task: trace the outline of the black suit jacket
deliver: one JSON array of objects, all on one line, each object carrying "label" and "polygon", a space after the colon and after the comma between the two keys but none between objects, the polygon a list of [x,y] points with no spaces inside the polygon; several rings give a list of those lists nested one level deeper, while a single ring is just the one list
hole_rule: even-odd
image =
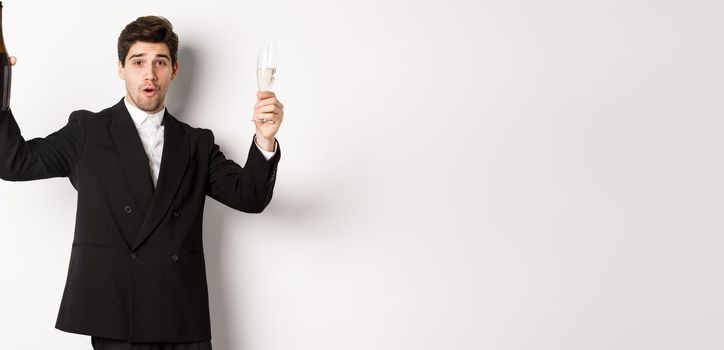
[{"label": "black suit jacket", "polygon": [[162,161],[157,187],[154,191],[147,158],[135,126],[122,100],[117,104],[98,113],[80,110],[72,113],[66,126],[46,137],[25,141],[11,112],[0,112],[0,178],[11,181],[21,181],[67,176],[77,191],[77,218],[67,279],[55,327],[63,331],[136,342],[189,342],[211,339],[208,297],[202,236],[203,209],[206,195],[238,210],[251,213],[260,213],[271,200],[280,153],[279,146],[275,156],[267,161],[252,141],[245,168],[226,158],[215,143],[211,130],[192,127],[179,121],[166,111],[163,120],[165,131]]}]

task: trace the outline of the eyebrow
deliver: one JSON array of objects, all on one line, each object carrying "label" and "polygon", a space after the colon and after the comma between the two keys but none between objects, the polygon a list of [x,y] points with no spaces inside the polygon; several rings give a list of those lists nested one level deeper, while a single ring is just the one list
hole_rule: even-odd
[{"label": "eyebrow", "polygon": [[[129,57],[129,60],[131,60],[138,57],[142,57],[146,55],[145,53],[138,53],[140,54],[136,54]],[[159,54],[155,56],[157,57],[155,58],[165,58],[169,60],[170,60],[170,57],[167,55],[163,54]]]}]

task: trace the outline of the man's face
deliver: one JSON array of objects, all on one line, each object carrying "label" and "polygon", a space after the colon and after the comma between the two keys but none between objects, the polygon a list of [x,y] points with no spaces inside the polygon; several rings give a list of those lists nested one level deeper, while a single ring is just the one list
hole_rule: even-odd
[{"label": "man's face", "polygon": [[160,111],[164,106],[164,99],[171,82],[176,76],[178,69],[178,62],[172,66],[170,53],[166,44],[162,43],[139,42],[134,43],[130,48],[125,60],[125,66],[118,62],[120,79],[124,80],[128,99],[138,108],[151,114]]}]

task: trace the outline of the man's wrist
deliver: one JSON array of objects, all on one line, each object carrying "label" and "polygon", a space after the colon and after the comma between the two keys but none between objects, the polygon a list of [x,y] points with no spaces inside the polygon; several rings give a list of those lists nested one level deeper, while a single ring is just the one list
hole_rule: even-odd
[{"label": "man's wrist", "polygon": [[275,150],[275,140],[274,138],[268,139],[258,135],[256,135],[256,139],[257,145],[258,145],[262,148],[267,151],[272,152]]}]

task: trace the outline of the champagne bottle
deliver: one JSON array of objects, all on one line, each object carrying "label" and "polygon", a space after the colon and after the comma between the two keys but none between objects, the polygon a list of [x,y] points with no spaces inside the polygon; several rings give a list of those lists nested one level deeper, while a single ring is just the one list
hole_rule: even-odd
[{"label": "champagne bottle", "polygon": [[2,3],[0,0],[0,111],[5,111],[9,110],[11,79],[11,67],[9,58],[2,34]]}]

